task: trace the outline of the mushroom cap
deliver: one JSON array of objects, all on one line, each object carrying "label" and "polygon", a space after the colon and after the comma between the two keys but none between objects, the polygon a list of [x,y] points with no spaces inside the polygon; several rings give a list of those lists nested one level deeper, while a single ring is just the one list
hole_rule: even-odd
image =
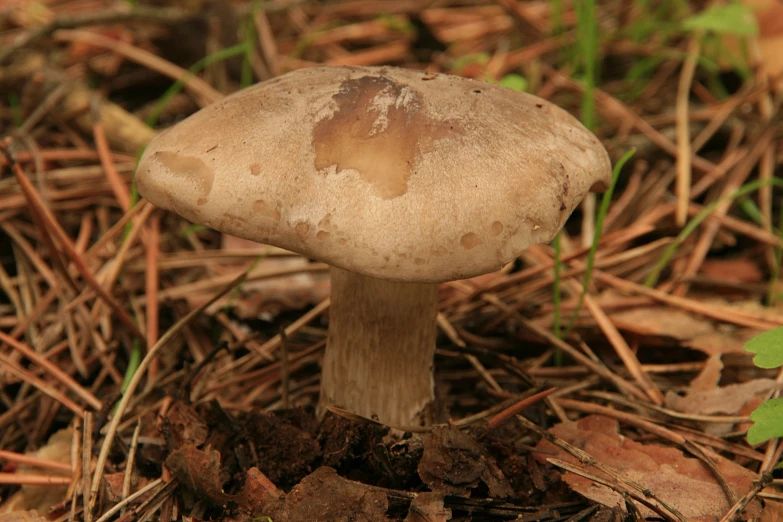
[{"label": "mushroom cap", "polygon": [[434,283],[470,277],[499,269],[533,244],[550,241],[589,190],[606,188],[611,180],[611,163],[601,142],[568,113],[543,99],[500,86],[455,76],[389,67],[316,67],[292,72],[243,90],[205,108],[158,135],[148,146],[135,173],[138,190],[148,200],[191,221],[240,237],[281,247],[353,272],[393,281]]}]

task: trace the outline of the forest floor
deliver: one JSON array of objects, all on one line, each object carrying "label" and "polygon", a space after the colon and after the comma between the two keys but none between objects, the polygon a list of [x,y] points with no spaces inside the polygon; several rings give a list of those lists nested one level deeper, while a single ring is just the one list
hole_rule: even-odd
[{"label": "forest floor", "polygon": [[[783,447],[775,436],[753,446],[747,442],[751,411],[780,392],[783,372],[756,367],[745,345],[753,337],[782,326],[783,173],[783,3],[773,0],[717,5],[682,0],[585,2],[500,0],[232,1],[7,0],[0,4],[0,341],[0,521],[85,520],[429,521],[576,520],[782,520],[783,475],[777,470]],[[437,405],[448,421],[404,434],[335,408],[319,420],[315,414],[328,317],[329,278],[325,266],[281,250],[248,243],[195,225],[137,198],[132,182],[138,156],[157,131],[245,86],[317,64],[399,66],[476,78],[535,94],[569,110],[600,138],[617,168],[612,190],[581,205],[553,245],[535,245],[497,273],[440,285],[440,328],[435,363]]]}]

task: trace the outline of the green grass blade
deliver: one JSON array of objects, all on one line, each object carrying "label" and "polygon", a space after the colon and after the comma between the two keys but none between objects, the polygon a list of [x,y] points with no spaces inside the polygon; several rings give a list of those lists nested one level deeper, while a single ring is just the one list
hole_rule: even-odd
[{"label": "green grass blade", "polygon": [[247,43],[243,42],[234,46],[223,49],[201,59],[188,69],[188,75],[172,84],[159,99],[155,107],[145,122],[151,127],[155,127],[159,118],[166,106],[174,96],[184,88],[185,83],[190,76],[196,74],[208,66],[214,63],[237,56],[243,55],[247,53]]},{"label": "green grass blade", "polygon": [[783,188],[783,180],[774,178],[767,180],[759,180],[746,184],[733,193],[719,199],[707,206],[692,219],[682,230],[678,235],[673,243],[665,250],[653,269],[646,279],[644,284],[648,287],[654,287],[658,282],[660,275],[669,263],[678,249],[682,244],[698,227],[710,214],[716,210],[718,206],[728,201],[732,201],[758,190],[762,187],[772,185]]},{"label": "green grass blade", "polygon": [[582,289],[576,306],[566,328],[566,335],[572,330],[581,311],[590,283],[594,266],[596,254],[603,229],[603,225],[611,203],[614,191],[622,169],[635,153],[637,149],[631,149],[625,153],[615,165],[613,169],[611,185],[603,194],[600,207],[596,219],[595,233],[593,239],[586,263],[586,267],[582,283]]}]

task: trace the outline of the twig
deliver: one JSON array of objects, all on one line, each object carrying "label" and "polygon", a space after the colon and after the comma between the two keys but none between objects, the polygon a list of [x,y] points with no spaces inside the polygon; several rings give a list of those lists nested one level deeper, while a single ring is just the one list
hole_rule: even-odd
[{"label": "twig", "polygon": [[509,420],[520,413],[525,409],[553,394],[558,389],[553,387],[534,394],[528,397],[521,399],[507,408],[499,412],[489,419],[487,423],[487,428],[485,433],[502,425]]},{"label": "twig", "polygon": [[92,412],[85,412],[83,428],[82,459],[82,501],[85,508],[84,515],[84,522],[92,522],[93,519],[92,510],[87,508],[90,498],[90,486],[89,482],[93,453],[93,448],[94,418]]},{"label": "twig", "polygon": [[200,314],[208,307],[243,281],[247,275],[246,271],[229,283],[207,301],[191,311],[161,336],[156,345],[150,348],[137,369],[126,389],[107,428],[105,437],[98,458],[91,488],[91,497],[89,506],[85,506],[85,511],[94,509],[100,485],[107,459],[121,419],[131,399],[142,380],[150,364],[163,347],[167,346],[193,318]]},{"label": "twig", "polygon": [[674,517],[682,522],[688,522],[682,513],[665,501],[659,498],[655,493],[631,480],[615,470],[596,459],[586,452],[574,446],[550,432],[541,428],[521,415],[516,415],[519,422],[529,429],[533,431],[554,445],[562,449],[580,461],[581,464],[599,469],[617,481],[622,483],[648,498],[655,500],[657,503],[670,512]]},{"label": "twig", "polygon": [[690,200],[691,176],[691,160],[692,152],[689,128],[690,122],[688,116],[690,102],[689,95],[700,53],[702,37],[701,31],[691,36],[688,47],[687,56],[684,62],[679,81],[676,104],[677,136],[677,154],[676,158],[677,172],[676,192],[677,202],[676,222],[678,226],[684,226],[687,218],[687,211]]},{"label": "twig", "polygon": [[87,390],[82,387],[71,377],[54,364],[27,346],[1,331],[0,332],[0,341],[7,344],[33,362],[42,368],[55,379],[80,397],[95,410],[99,410],[103,407],[103,403]]},{"label": "twig", "polygon": [[25,175],[18,163],[11,157],[7,141],[0,149],[12,166],[16,178],[26,197],[39,212],[41,217],[44,221],[44,227],[47,232],[51,232],[57,237],[66,253],[90,287],[110,306],[117,316],[134,335],[140,339],[144,339],[143,335],[127,312],[102,288],[90,271],[83,259],[75,249],[59,224],[46,208],[40,196]]},{"label": "twig", "polygon": [[130,495],[131,484],[134,471],[135,460],[138,447],[138,441],[141,428],[141,419],[139,419],[134,430],[131,440],[127,461],[125,467],[125,471],[123,479],[122,494],[122,500],[127,499]]},{"label": "twig", "polygon": [[39,485],[43,486],[64,485],[69,485],[72,481],[71,477],[47,475],[34,475],[0,472],[0,484],[7,485]]},{"label": "twig", "polygon": [[128,496],[113,506],[108,510],[98,519],[94,522],[106,522],[112,518],[116,513],[125,508],[132,502],[152,490],[158,487],[163,488],[168,484],[162,482],[162,478],[158,478],[132,494]]},{"label": "twig", "polygon": [[4,460],[20,464],[54,470],[64,471],[70,473],[72,470],[70,464],[60,462],[36,457],[5,450],[0,450],[0,460]]},{"label": "twig", "polygon": [[720,520],[720,522],[732,522],[739,519],[743,512],[751,501],[766,487],[771,483],[773,476],[769,471],[761,475],[758,480],[755,481],[750,491],[738,500],[732,506]]},{"label": "twig", "polygon": [[0,52],[0,64],[6,61],[9,56],[21,49],[29,46],[60,29],[70,29],[92,25],[108,24],[138,20],[143,20],[167,23],[176,23],[187,18],[189,14],[179,9],[154,7],[125,3],[121,3],[119,8],[103,11],[96,11],[80,14],[58,16],[49,23],[30,30],[22,34],[13,42],[5,46]]},{"label": "twig", "polygon": [[642,495],[632,489],[628,489],[620,484],[613,483],[576,465],[554,458],[545,459],[552,464],[565,470],[583,477],[609,488],[618,493],[624,497],[628,496],[649,508],[667,520],[673,520],[683,522],[687,522],[686,518],[677,518],[663,509],[662,507],[648,500]]}]

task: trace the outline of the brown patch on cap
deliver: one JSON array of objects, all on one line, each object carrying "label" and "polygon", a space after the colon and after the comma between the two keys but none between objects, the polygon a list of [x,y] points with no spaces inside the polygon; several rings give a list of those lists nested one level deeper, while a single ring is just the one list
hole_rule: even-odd
[{"label": "brown patch on cap", "polygon": [[492,223],[491,227],[491,231],[494,236],[497,236],[501,234],[504,228],[503,224],[498,221],[496,221]]},{"label": "brown patch on cap", "polygon": [[154,157],[169,170],[172,175],[185,181],[190,181],[197,184],[202,197],[206,197],[212,190],[215,175],[213,170],[204,163],[201,159],[194,157],[181,155],[174,152],[164,151],[154,153]]},{"label": "brown patch on cap", "polygon": [[263,216],[275,221],[279,221],[281,217],[281,213],[279,208],[264,201],[264,200],[259,199],[253,202],[252,207],[254,211]]},{"label": "brown patch on cap", "polygon": [[260,163],[253,163],[249,166],[250,172],[251,176],[257,176],[261,174],[262,168]]},{"label": "brown patch on cap", "polygon": [[474,248],[483,242],[480,237],[475,234],[471,232],[466,234],[461,237],[460,243],[462,247],[466,250],[470,250]]},{"label": "brown patch on cap", "polygon": [[312,140],[315,153],[314,167],[318,170],[325,169],[335,165],[338,172],[347,169],[356,170],[364,181],[370,183],[381,198],[390,199],[404,195],[407,191],[407,183],[421,154],[431,150],[435,141],[457,134],[461,134],[461,129],[453,122],[433,120],[423,106],[418,92],[407,86],[383,77],[365,76],[361,78],[343,81],[339,91],[333,98],[338,108],[331,118],[319,120],[313,131]]},{"label": "brown patch on cap", "polygon": [[309,232],[310,228],[310,224],[305,222],[300,222],[295,225],[295,229],[296,233],[300,236],[306,236]]}]

